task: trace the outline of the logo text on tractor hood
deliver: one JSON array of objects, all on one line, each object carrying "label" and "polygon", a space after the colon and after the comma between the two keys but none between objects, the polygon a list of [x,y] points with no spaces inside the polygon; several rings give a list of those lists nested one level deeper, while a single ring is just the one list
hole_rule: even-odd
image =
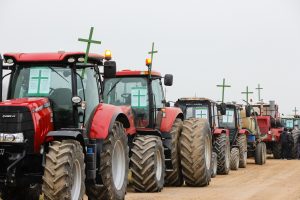
[{"label": "logo text on tractor hood", "polygon": [[3,113],[2,118],[15,118],[17,116],[13,114],[4,114]]}]

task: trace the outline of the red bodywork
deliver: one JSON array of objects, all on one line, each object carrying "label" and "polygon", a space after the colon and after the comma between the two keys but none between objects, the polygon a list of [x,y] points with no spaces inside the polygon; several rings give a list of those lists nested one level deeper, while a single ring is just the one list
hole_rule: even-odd
[{"label": "red bodywork", "polygon": [[[31,111],[33,120],[35,133],[34,140],[34,150],[37,154],[40,150],[41,145],[44,143],[46,136],[48,132],[53,130],[53,122],[52,117],[53,115],[52,110],[49,105],[51,104],[47,98],[19,98],[21,99],[17,99],[7,100],[3,102],[0,102],[0,106],[19,106],[26,107]],[[46,108],[43,106],[47,105],[47,107]]]},{"label": "red bodywork", "polygon": [[121,107],[119,107],[107,104],[100,103],[96,109],[91,125],[90,132],[90,138],[93,139],[104,139],[108,136],[110,129],[110,125],[112,124],[113,120],[117,118],[117,116],[123,113]]},{"label": "red bodywork", "polygon": [[213,134],[215,135],[219,135],[225,133],[227,134],[225,135],[229,136],[230,133],[228,129],[216,128],[213,130]]},{"label": "red bodywork", "polygon": [[283,128],[272,128],[271,125],[271,116],[257,116],[257,119],[258,125],[262,134],[267,136],[262,141],[269,142],[275,141],[278,142],[280,137],[281,132],[282,134]]}]

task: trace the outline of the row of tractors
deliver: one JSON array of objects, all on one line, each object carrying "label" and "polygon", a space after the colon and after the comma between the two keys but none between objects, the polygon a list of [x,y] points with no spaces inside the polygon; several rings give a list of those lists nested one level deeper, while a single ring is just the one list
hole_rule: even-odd
[{"label": "row of tractors", "polygon": [[116,71],[116,62],[111,60],[111,52],[106,52],[104,56],[90,53],[85,64],[85,53],[75,52],[59,52],[57,53],[38,53],[4,54],[4,59],[0,58],[0,76],[3,70],[10,71],[2,79],[0,86],[1,90],[3,81],[9,82],[7,100],[2,99],[2,90],[0,93],[0,191],[2,200],[38,200],[42,193],[44,200],[80,200],[85,193],[90,200],[111,199],[124,199],[128,183],[138,192],[159,192],[166,186],[180,186],[185,185],[197,187],[207,186],[216,174],[228,174],[230,170],[247,167],[247,157],[254,156],[256,164],[263,165],[266,161],[266,151],[271,150],[276,158],[280,148],[277,141],[282,130],[279,122],[278,107],[275,103],[252,105],[248,104],[244,106],[236,103],[218,103],[206,98],[181,98],[172,106],[166,101],[163,86],[172,86],[174,77],[169,74],[163,76],[149,68],[145,71],[134,71],[128,70]]}]

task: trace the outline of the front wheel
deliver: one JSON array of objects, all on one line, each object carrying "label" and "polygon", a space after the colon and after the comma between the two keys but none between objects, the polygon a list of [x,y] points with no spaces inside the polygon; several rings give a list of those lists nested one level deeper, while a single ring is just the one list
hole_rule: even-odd
[{"label": "front wheel", "polygon": [[229,136],[228,136],[224,133],[221,134],[216,136],[215,135],[214,152],[218,153],[217,154],[217,156],[218,164],[217,173],[220,174],[226,175],[229,174],[230,166],[230,145]]},{"label": "front wheel", "polygon": [[235,147],[231,149],[230,162],[230,169],[233,170],[238,170],[239,166],[239,149]]},{"label": "front wheel", "polygon": [[132,173],[132,182],[135,191],[140,192],[159,192],[163,189],[165,174],[165,159],[163,145],[160,137],[149,135],[145,136],[137,136],[134,141],[133,144],[131,160],[131,164],[130,165]]},{"label": "front wheel", "polygon": [[246,168],[247,164],[247,135],[243,134],[241,135],[239,135],[237,140],[237,144],[238,144],[240,150],[239,155],[239,167],[242,168]]},{"label": "front wheel", "polygon": [[101,178],[103,185],[97,184],[89,184],[87,188],[87,195],[90,200],[99,200],[104,199],[111,200],[123,200],[125,197],[128,179],[129,157],[128,143],[126,134],[123,125],[119,122],[115,122],[112,129],[111,134],[104,140],[103,147],[102,151],[100,155],[100,169],[99,174]]},{"label": "front wheel", "polygon": [[71,200],[77,200],[82,199],[85,192],[85,167],[83,150],[81,145],[79,141],[73,140],[64,140],[60,141],[56,141],[52,142],[49,147],[49,151],[46,156],[46,160],[44,173],[42,190],[44,194],[44,200],[56,200],[60,199]]}]

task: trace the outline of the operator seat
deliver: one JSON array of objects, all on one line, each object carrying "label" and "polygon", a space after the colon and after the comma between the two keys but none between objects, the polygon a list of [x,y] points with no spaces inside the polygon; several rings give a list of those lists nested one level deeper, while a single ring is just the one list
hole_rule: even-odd
[{"label": "operator seat", "polygon": [[54,89],[52,93],[50,94],[49,98],[52,104],[54,122],[54,126],[56,130],[63,128],[69,128],[74,127],[73,115],[72,100],[72,93],[70,89],[68,88],[56,88],[58,89]]}]

